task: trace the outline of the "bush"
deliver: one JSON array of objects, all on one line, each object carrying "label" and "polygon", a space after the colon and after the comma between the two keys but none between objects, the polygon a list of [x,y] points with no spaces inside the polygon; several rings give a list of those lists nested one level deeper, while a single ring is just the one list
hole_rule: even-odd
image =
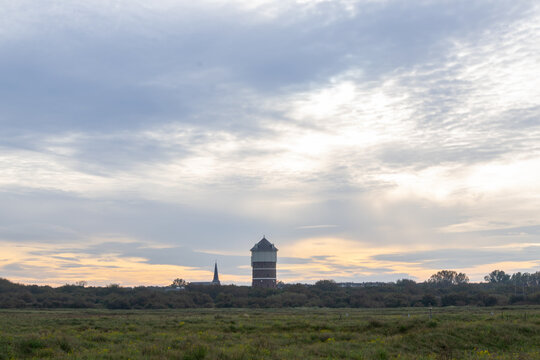
[{"label": "bush", "polygon": [[45,343],[40,339],[36,337],[33,336],[31,337],[20,339],[17,345],[18,350],[21,354],[30,355],[34,353],[34,352],[38,350],[46,347]]},{"label": "bush", "polygon": [[184,360],[201,360],[205,358],[207,354],[208,351],[206,347],[202,345],[197,345],[193,347],[192,347],[188,352],[184,354],[183,359]]},{"label": "bush", "polygon": [[441,299],[441,305],[444,306],[463,306],[469,304],[468,299],[466,294],[447,294],[449,295],[444,295]]}]

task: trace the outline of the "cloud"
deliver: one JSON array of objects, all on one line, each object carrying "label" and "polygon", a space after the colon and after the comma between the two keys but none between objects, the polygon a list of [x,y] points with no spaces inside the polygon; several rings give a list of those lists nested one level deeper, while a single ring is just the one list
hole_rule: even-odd
[{"label": "cloud", "polygon": [[[201,2],[196,4],[150,5],[139,2],[118,1],[115,6],[99,1],[57,6],[54,1],[33,2],[23,1],[15,5],[3,5],[4,14],[2,77],[7,85],[2,88],[4,119],[9,130],[76,131],[80,130],[99,132],[145,127],[148,123],[175,121],[212,124],[222,127],[235,122],[234,118],[242,113],[235,111],[233,116],[220,117],[219,113],[226,113],[245,103],[246,95],[255,94],[258,103],[261,97],[321,83],[345,70],[360,69],[372,81],[399,68],[408,68],[425,59],[433,49],[444,45],[449,38],[469,36],[487,27],[514,20],[528,11],[527,6],[516,4],[509,12],[507,7],[483,4],[442,9],[435,2],[404,6],[366,2],[308,3],[262,3],[262,8],[276,8],[278,16],[265,20],[260,8],[251,9],[239,4],[230,6]],[[203,110],[217,106],[220,111],[210,112]],[[454,16],[459,7],[460,17]]]},{"label": "cloud", "polygon": [[337,225],[323,224],[321,225],[306,225],[297,227],[298,230],[311,229],[320,229],[333,228],[337,227]]},{"label": "cloud", "polygon": [[[27,0],[0,4],[0,169],[0,242],[32,246],[43,256],[57,256],[61,247],[78,249],[77,244],[101,244],[103,252],[86,247],[80,256],[99,258],[112,251],[133,279],[137,269],[184,265],[197,272],[219,255],[235,280],[244,278],[235,269],[246,264],[244,253],[262,232],[271,234],[283,257],[289,280],[313,279],[333,273],[341,279],[387,278],[409,274],[421,279],[428,272],[429,258],[439,259],[444,248],[454,255],[440,263],[473,267],[475,259],[460,262],[456,255],[459,249],[535,242],[540,174],[539,91],[535,81],[539,72],[540,7],[528,2],[507,3],[358,1],[204,1],[193,3],[170,1],[92,1],[63,4],[50,0],[35,3]],[[417,251],[425,263],[400,268],[390,254]],[[495,253],[478,253],[477,267],[504,260]],[[517,251],[507,261],[531,263],[527,254]],[[43,265],[21,260],[30,275]],[[55,258],[57,266],[76,268],[79,264]],[[88,260],[88,273],[102,265]],[[314,239],[326,239],[321,246]]]},{"label": "cloud", "polygon": [[412,253],[386,254],[374,256],[378,260],[385,260],[395,262],[419,263],[429,265],[434,268],[446,269],[447,268],[469,268],[478,265],[494,264],[504,262],[538,262],[540,251],[540,247],[536,246],[530,246],[526,247],[513,249],[490,249],[452,248],[422,251],[416,251]]}]

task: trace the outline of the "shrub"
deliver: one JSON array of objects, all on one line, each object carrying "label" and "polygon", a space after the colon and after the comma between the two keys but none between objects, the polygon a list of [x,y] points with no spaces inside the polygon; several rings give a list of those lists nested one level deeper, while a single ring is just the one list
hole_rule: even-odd
[{"label": "shrub", "polygon": [[206,347],[202,345],[197,345],[193,347],[192,347],[188,352],[184,354],[183,359],[184,360],[201,360],[205,358],[207,354],[208,351]]},{"label": "shrub", "polygon": [[21,339],[18,343],[17,346],[19,352],[26,355],[30,355],[34,353],[34,352],[38,350],[46,347],[46,346],[42,340],[36,337],[32,336],[30,337]]}]

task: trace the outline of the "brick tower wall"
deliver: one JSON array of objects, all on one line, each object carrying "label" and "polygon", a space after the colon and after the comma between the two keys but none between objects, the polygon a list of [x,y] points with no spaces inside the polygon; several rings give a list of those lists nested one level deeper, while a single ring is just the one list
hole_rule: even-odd
[{"label": "brick tower wall", "polygon": [[257,287],[272,288],[276,288],[276,262],[252,262],[252,286]]}]

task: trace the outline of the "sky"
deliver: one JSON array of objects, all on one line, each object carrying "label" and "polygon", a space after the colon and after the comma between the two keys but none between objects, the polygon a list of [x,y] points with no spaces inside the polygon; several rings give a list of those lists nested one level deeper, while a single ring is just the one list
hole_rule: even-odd
[{"label": "sky", "polygon": [[21,283],[59,286],[85,280],[90,285],[169,285],[175,277],[193,281],[211,281],[216,260],[222,283],[251,284],[250,248],[265,235],[278,249],[278,281],[312,283],[323,278],[341,281],[393,281],[404,278],[423,281],[442,268],[466,273],[472,281],[480,281],[492,270],[535,272],[540,270],[540,11],[537,1],[249,0],[151,1],[135,0],[0,0],[0,276]]}]

